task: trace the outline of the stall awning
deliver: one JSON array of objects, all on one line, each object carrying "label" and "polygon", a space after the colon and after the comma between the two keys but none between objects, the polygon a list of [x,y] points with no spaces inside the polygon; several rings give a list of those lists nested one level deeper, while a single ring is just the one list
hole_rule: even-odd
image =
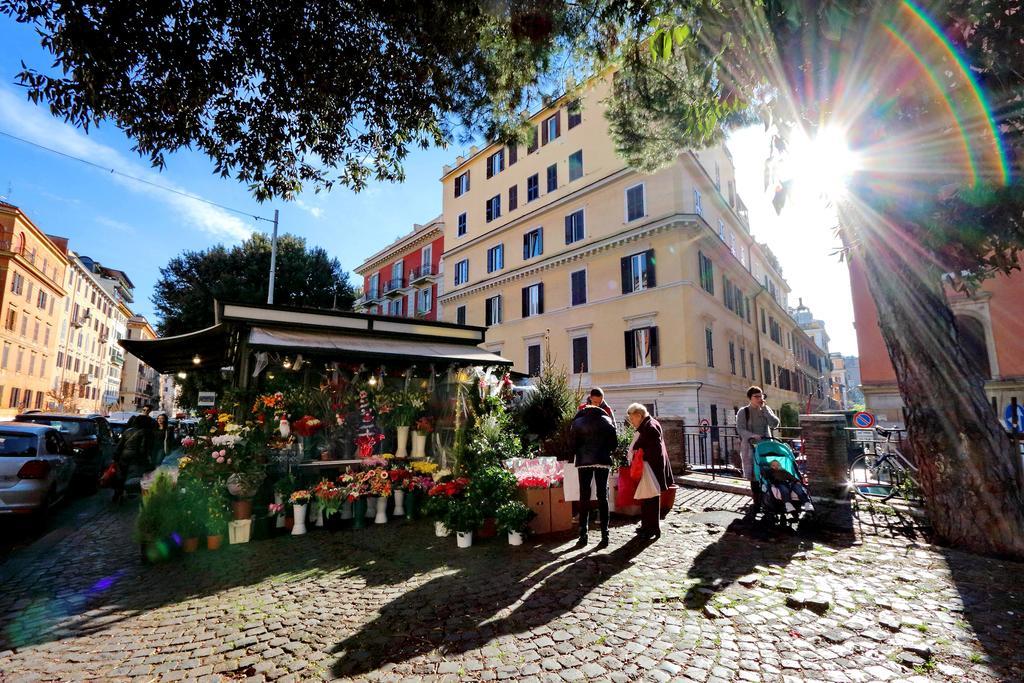
[{"label": "stall awning", "polygon": [[300,351],[338,352],[339,356],[375,358],[398,358],[425,361],[472,364],[482,366],[497,365],[512,366],[512,361],[469,344],[452,343],[440,341],[409,340],[348,334],[331,331],[302,331],[253,327],[249,334],[249,347],[262,347]]},{"label": "stall awning", "polygon": [[228,345],[227,341],[228,329],[225,324],[219,324],[198,331],[177,336],[150,340],[135,340],[125,339],[118,342],[125,350],[163,374],[182,370],[219,368],[230,363],[227,354]]}]

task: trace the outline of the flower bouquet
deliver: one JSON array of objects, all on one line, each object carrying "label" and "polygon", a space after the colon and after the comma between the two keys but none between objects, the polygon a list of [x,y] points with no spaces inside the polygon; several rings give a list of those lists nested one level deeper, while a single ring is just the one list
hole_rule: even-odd
[{"label": "flower bouquet", "polygon": [[416,433],[425,436],[434,431],[434,419],[428,415],[424,415],[417,420],[415,424],[415,429]]},{"label": "flower bouquet", "polygon": [[307,507],[311,498],[311,492],[305,489],[294,490],[290,496],[288,501],[293,505],[294,525],[292,529],[292,535],[302,535],[306,533],[306,525],[305,527]]},{"label": "flower bouquet", "polygon": [[363,434],[355,438],[355,444],[357,448],[357,452],[360,458],[368,458],[372,456],[374,450],[379,443],[385,439],[384,434]]},{"label": "flower bouquet", "polygon": [[304,489],[300,489],[292,492],[289,497],[289,503],[293,505],[307,505],[310,501],[312,495],[309,490]]}]

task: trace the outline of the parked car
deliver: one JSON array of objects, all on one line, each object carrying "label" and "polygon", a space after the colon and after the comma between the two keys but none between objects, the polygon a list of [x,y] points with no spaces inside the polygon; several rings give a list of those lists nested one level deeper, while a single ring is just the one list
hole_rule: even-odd
[{"label": "parked car", "polygon": [[58,430],[71,445],[76,464],[76,481],[85,488],[92,489],[97,485],[101,473],[112,460],[115,444],[109,424],[105,418],[99,415],[88,415],[53,413],[26,413],[15,417],[16,421],[32,423],[51,426]]},{"label": "parked car", "polygon": [[119,440],[127,428],[128,422],[110,419],[108,422],[115,442]]},{"label": "parked car", "polygon": [[0,516],[15,514],[35,514],[43,518],[50,507],[62,499],[70,488],[76,466],[71,446],[58,430],[50,426],[14,421],[0,424]]}]

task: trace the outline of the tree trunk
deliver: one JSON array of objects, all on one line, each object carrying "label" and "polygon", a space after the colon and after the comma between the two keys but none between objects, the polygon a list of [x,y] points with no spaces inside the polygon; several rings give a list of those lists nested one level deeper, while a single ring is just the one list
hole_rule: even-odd
[{"label": "tree trunk", "polygon": [[1024,557],[1024,470],[1021,459],[986,398],[983,379],[966,357],[941,282],[941,272],[927,257],[910,230],[898,227],[897,221],[880,221],[875,225],[858,225],[857,239],[860,244],[852,257],[861,261],[878,312],[879,324],[906,408],[906,419],[912,460],[919,469],[919,479],[932,525],[944,542],[979,553]]}]

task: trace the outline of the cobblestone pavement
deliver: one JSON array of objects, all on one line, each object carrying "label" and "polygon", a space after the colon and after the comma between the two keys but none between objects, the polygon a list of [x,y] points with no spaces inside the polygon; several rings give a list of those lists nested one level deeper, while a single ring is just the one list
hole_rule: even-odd
[{"label": "cobblestone pavement", "polygon": [[496,539],[459,551],[453,538],[437,539],[426,522],[398,523],[332,534],[322,530],[196,554],[158,566],[142,566],[131,538],[132,507],[113,509],[72,533],[58,547],[22,550],[0,568],[0,680],[55,680],[492,680],[561,681],[593,680],[772,681],[1021,680],[1024,662],[1021,646],[1024,565],[982,558],[931,546],[908,519],[863,509],[851,521],[852,531],[789,535],[744,527],[734,522],[744,498],[727,494],[683,490],[659,540],[650,545],[634,540],[631,523],[615,526],[608,550],[575,549],[571,538],[536,540],[515,549]]}]

